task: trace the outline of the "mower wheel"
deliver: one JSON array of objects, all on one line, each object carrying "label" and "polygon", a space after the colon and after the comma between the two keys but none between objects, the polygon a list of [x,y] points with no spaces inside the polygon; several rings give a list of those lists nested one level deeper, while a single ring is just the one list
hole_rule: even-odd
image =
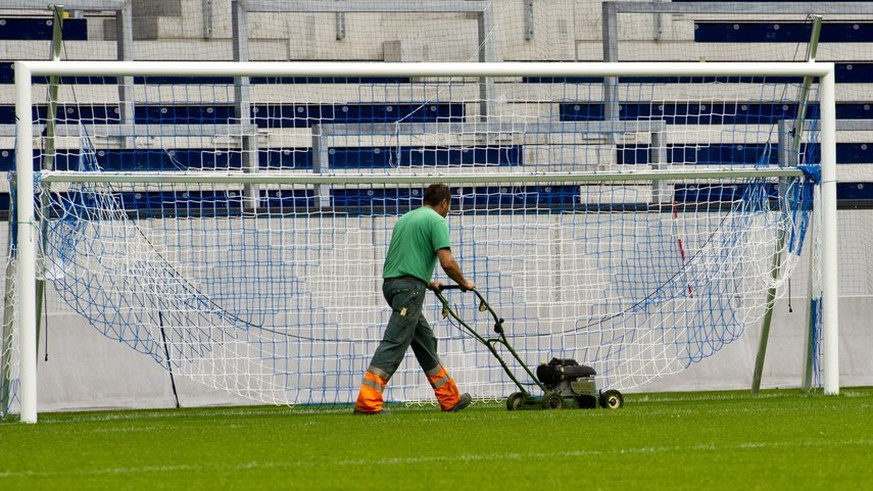
[{"label": "mower wheel", "polygon": [[511,394],[508,398],[506,404],[507,410],[510,411],[519,410],[523,403],[525,397],[523,393],[519,392]]},{"label": "mower wheel", "polygon": [[543,402],[544,407],[551,410],[558,409],[562,408],[563,404],[563,398],[560,394],[556,393],[549,393],[544,397]]},{"label": "mower wheel", "polygon": [[599,401],[602,408],[614,409],[618,409],[622,407],[624,403],[622,394],[616,390],[609,390],[601,393]]}]

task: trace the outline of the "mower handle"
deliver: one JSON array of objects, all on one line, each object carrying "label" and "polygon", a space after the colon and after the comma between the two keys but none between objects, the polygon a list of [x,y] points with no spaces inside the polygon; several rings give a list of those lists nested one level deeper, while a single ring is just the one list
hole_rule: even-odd
[{"label": "mower handle", "polygon": [[452,284],[450,285],[444,285],[438,289],[437,294],[445,290],[460,290],[465,292],[470,291],[474,292],[479,298],[483,303],[485,300],[481,293],[477,289],[473,288],[473,289],[464,290],[460,285],[456,284]]},{"label": "mower handle", "polygon": [[[480,302],[479,310],[484,312],[486,311],[491,315],[495,322],[494,329],[497,333],[503,333],[503,327],[504,319],[498,316],[498,315],[488,303],[482,294],[477,289],[467,290],[475,293]],[[443,285],[436,293],[444,303],[445,301],[441,294],[443,290],[462,290],[461,286],[456,284],[451,285]]]}]

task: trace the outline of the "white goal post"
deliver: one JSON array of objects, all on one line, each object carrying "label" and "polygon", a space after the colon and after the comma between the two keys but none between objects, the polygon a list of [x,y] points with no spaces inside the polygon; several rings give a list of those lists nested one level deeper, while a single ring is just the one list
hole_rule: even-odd
[{"label": "white goal post", "polygon": [[[795,169],[675,169],[596,169],[579,172],[566,169],[547,171],[512,171],[496,174],[467,169],[450,172],[434,169],[412,172],[370,172],[319,168],[317,143],[313,143],[314,172],[265,173],[251,172],[181,172],[164,174],[144,172],[49,172],[40,177],[33,172],[36,133],[41,129],[29,118],[33,106],[33,77],[59,76],[64,77],[323,77],[436,79],[465,78],[470,79],[536,77],[546,78],[651,77],[814,77],[818,80],[821,160],[820,194],[821,260],[823,319],[824,390],[827,395],[839,393],[836,195],[835,77],[833,63],[383,63],[87,62],[51,61],[19,61],[15,62],[16,156],[17,270],[15,330],[18,334],[20,421],[27,423],[37,422],[37,300],[36,285],[40,234],[34,200],[37,182],[180,185],[235,183],[247,189],[263,185],[304,185],[315,189],[316,200],[320,186],[413,185],[442,182],[459,186],[530,184],[568,184],[576,186],[626,181],[655,183],[680,179],[729,179],[763,176],[776,179],[801,174]],[[472,129],[483,128],[499,138],[501,125],[488,119],[470,124]],[[620,127],[623,122],[606,120],[599,124]],[[661,138],[653,132],[652,147]]]}]

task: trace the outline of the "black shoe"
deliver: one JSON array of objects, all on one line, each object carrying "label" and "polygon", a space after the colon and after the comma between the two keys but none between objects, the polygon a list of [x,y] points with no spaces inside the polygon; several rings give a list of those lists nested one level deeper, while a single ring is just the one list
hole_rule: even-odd
[{"label": "black shoe", "polygon": [[446,412],[457,412],[462,410],[469,406],[472,402],[472,398],[469,393],[465,393],[460,396],[459,402],[455,406],[450,409],[446,410]]}]

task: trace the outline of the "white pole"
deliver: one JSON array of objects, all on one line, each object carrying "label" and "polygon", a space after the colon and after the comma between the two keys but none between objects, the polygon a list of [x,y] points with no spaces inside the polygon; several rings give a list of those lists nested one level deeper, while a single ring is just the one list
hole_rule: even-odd
[{"label": "white pole", "polygon": [[836,123],[835,104],[835,77],[833,65],[830,63],[830,70],[820,78],[821,102],[821,150],[822,180],[821,189],[823,213],[822,218],[822,274],[823,290],[822,294],[823,312],[823,334],[824,394],[835,395],[839,394],[839,366],[838,265],[837,242],[837,207],[836,144],[835,127]]},{"label": "white pole", "polygon": [[24,63],[15,61],[15,70],[16,151],[17,199],[17,248],[18,265],[16,289],[18,296],[18,308],[16,322],[19,339],[20,373],[20,421],[26,423],[37,423],[37,351],[36,328],[35,247],[36,230],[34,216],[33,153],[31,110],[31,71]]},{"label": "white pole", "polygon": [[635,75],[658,76],[733,75],[802,76],[807,75],[822,76],[826,70],[822,65],[805,62],[706,62],[684,62],[652,64],[637,62],[591,63],[559,62],[487,62],[483,63],[469,62],[448,63],[440,62],[412,63],[357,62],[173,62],[136,61],[27,61],[33,75],[57,74],[63,76],[96,76],[101,75],[124,76],[150,75],[155,76],[266,76],[339,77],[399,76],[420,77],[428,76],[509,77],[535,75],[542,76],[628,76]]}]

